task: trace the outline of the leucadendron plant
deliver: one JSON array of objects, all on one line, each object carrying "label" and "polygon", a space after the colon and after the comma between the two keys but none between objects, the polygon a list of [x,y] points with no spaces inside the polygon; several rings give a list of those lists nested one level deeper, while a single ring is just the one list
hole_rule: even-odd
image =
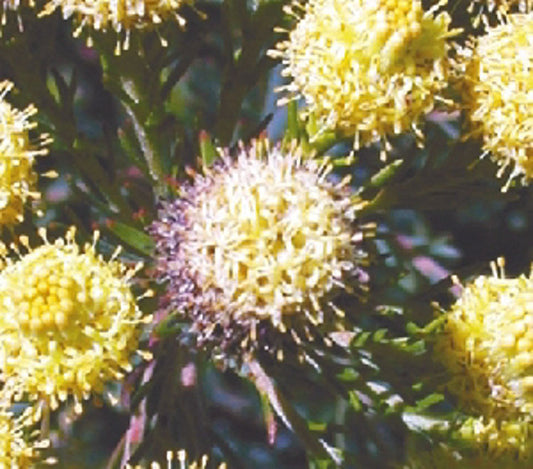
[{"label": "leucadendron plant", "polygon": [[533,313],[531,194],[533,155],[532,5],[529,1],[197,0],[4,0],[0,2],[0,469],[37,467],[226,469],[239,468],[352,468],[356,469],[521,468],[532,465]]}]

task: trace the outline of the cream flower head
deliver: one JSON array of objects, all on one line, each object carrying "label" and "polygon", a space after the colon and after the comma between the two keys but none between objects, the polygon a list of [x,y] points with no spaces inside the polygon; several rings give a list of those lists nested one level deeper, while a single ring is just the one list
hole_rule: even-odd
[{"label": "cream flower head", "polygon": [[43,134],[36,141],[32,141],[29,132],[37,125],[29,119],[38,112],[32,104],[22,111],[15,109],[4,99],[6,95],[12,88],[13,84],[4,80],[0,85],[0,226],[13,224],[22,221],[24,206],[29,199],[38,199],[40,195],[36,188],[37,175],[33,168],[33,164],[36,156],[48,153],[44,146],[50,142],[49,135]]},{"label": "cream flower head", "polygon": [[498,176],[502,175],[508,167],[510,174],[505,189],[514,178],[520,178],[525,185],[533,178],[533,42],[533,13],[509,15],[506,23],[493,28],[489,28],[486,34],[471,41],[468,48],[463,51],[465,69],[460,72],[465,75],[463,92],[466,112],[471,128],[471,134],[482,138],[483,150],[501,167]]},{"label": "cream flower head", "polygon": [[96,232],[93,244],[88,244],[81,250],[74,241],[74,228],[53,243],[47,242],[44,230],[39,231],[45,244],[32,249],[26,238],[21,237],[20,243],[29,252],[23,255],[16,246],[12,245],[20,257],[16,262],[7,256],[7,249],[3,247],[4,266],[0,273],[0,374],[2,381],[9,383],[31,400],[47,402],[54,408],[72,394],[79,410],[82,399],[88,398],[92,392],[102,393],[106,381],[119,378],[132,369],[130,358],[136,352],[142,356],[147,355],[137,350],[142,314],[130,289],[131,279],[139,267],[129,269],[117,260],[118,249],[109,262],[96,253],[95,245],[98,237]]},{"label": "cream flower head", "polygon": [[283,74],[292,80],[284,89],[290,94],[288,99],[303,96],[307,107],[306,112],[316,118],[323,129],[336,129],[345,134],[355,136],[355,147],[379,141],[387,143],[387,136],[413,130],[421,137],[417,126],[422,116],[431,111],[442,90],[447,86],[449,64],[447,39],[456,33],[449,30],[450,17],[445,11],[435,15],[435,7],[425,13],[421,1],[353,0],[311,0],[303,6],[296,0],[289,10],[299,20],[287,39],[277,44],[277,49],[269,52],[271,56],[282,59],[284,66]]},{"label": "cream flower head", "polygon": [[151,230],[156,242],[157,278],[168,281],[167,296],[171,311],[180,311],[191,318],[193,329],[200,335],[200,341],[217,341],[223,349],[237,347],[242,351],[251,348],[268,348],[263,332],[272,328],[282,332],[290,331],[297,341],[297,324],[303,324],[306,331],[327,322],[328,327],[339,328],[343,314],[332,301],[337,291],[351,290],[350,283],[361,285],[364,275],[360,268],[366,254],[357,246],[363,235],[356,216],[362,203],[351,195],[347,179],[335,184],[328,179],[329,165],[304,158],[297,147],[287,151],[255,141],[250,148],[241,148],[235,161],[225,153],[221,161],[202,175],[196,175],[193,184],[182,186],[182,197],[172,202],[165,202]]},{"label": "cream flower head", "polygon": [[529,277],[524,275],[517,278],[505,278],[502,259],[498,259],[499,268],[493,263],[493,275],[479,277],[464,287],[461,296],[446,315],[446,322],[443,331],[436,341],[434,351],[435,358],[444,364],[451,376],[445,388],[457,399],[460,410],[477,417],[460,431],[497,452],[508,450],[523,452],[527,448],[532,449],[530,435],[532,427],[531,413],[533,408],[533,270]]}]

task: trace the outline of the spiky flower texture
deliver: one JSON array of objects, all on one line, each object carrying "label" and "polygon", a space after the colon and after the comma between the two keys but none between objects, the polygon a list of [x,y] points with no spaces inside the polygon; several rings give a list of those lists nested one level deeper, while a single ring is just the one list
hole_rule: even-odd
[{"label": "spiky flower texture", "polygon": [[0,469],[23,469],[31,467],[32,460],[34,463],[37,453],[37,449],[34,444],[28,442],[24,437],[24,429],[33,422],[28,412],[19,416],[15,416],[7,410],[5,403],[0,404],[0,405]]},{"label": "spiky flower texture", "polygon": [[288,39],[278,44],[277,50],[269,52],[273,56],[282,58],[285,65],[283,74],[293,80],[285,88],[291,96],[303,96],[310,114],[315,117],[323,129],[336,129],[347,135],[355,135],[355,146],[381,141],[387,143],[387,136],[412,129],[420,136],[417,124],[422,116],[433,109],[436,98],[447,85],[449,64],[447,39],[456,32],[449,30],[450,16],[444,12],[435,15],[434,9],[424,12],[420,1],[352,0],[310,0],[303,8],[299,2],[292,4],[291,13],[300,19]]},{"label": "spiky flower texture", "polygon": [[49,142],[49,136],[42,134],[37,141],[31,141],[29,131],[37,125],[29,120],[37,111],[35,107],[30,105],[25,110],[21,111],[14,108],[4,99],[6,95],[12,88],[13,84],[4,80],[0,85],[0,226],[10,225],[21,221],[23,217],[23,209],[27,200],[39,198],[40,194],[36,189],[37,175],[33,168],[33,164],[36,156],[46,154],[47,150],[43,147]]},{"label": "spiky flower texture", "polygon": [[493,263],[493,276],[480,276],[473,282],[465,286],[460,298],[447,314],[444,330],[435,345],[435,356],[450,370],[451,378],[447,385],[449,392],[454,395],[463,411],[476,417],[464,424],[460,431],[462,435],[470,440],[487,445],[490,450],[500,454],[510,450],[522,453],[529,453],[533,447],[530,435],[532,429],[531,414],[533,407],[533,270],[529,277],[524,275],[517,278],[504,278],[503,259],[499,259],[499,269]]},{"label": "spiky flower texture", "polygon": [[213,168],[205,170],[205,175],[196,175],[194,183],[183,187],[182,198],[163,204],[158,221],[153,224],[152,233],[156,241],[159,279],[169,281],[167,295],[171,310],[183,312],[192,318],[193,328],[202,339],[217,341],[223,349],[237,344],[240,351],[269,345],[265,330],[288,331],[295,335],[299,323],[307,331],[325,322],[332,323],[330,312],[338,320],[342,313],[329,298],[338,290],[349,289],[348,283],[365,277],[360,268],[365,256],[358,244],[362,238],[362,230],[357,226],[356,213],[360,203],[352,199],[347,179],[335,184],[328,180],[329,165],[302,158],[300,150],[296,148],[286,151],[256,141],[250,148],[241,148],[235,161],[226,154]]},{"label": "spiky flower texture", "polygon": [[[40,15],[50,14],[59,8],[65,18],[74,17],[80,26],[75,32],[76,37],[85,26],[99,30],[104,30],[112,29],[118,33],[125,31],[126,35],[123,47],[127,50],[129,43],[129,31],[136,29],[154,28],[165,20],[173,18],[180,24],[184,25],[184,18],[177,13],[187,0],[49,0]],[[117,54],[120,50],[120,43],[117,41]]]},{"label": "spiky flower texture", "polygon": [[23,256],[17,248],[20,258],[16,261],[10,260],[4,247],[4,267],[0,272],[0,371],[2,380],[36,401],[44,400],[54,408],[71,394],[78,405],[93,392],[101,393],[107,380],[121,378],[124,371],[131,371],[130,358],[137,348],[142,317],[130,288],[131,279],[137,269],[127,268],[114,258],[107,262],[95,251],[96,235],[94,244],[87,244],[82,250],[74,241],[75,230],[70,228],[65,237],[48,243],[44,230],[39,231],[45,244],[32,249],[26,238],[21,237],[20,242],[29,252]]},{"label": "spiky flower texture", "polygon": [[464,80],[464,93],[466,113],[471,125],[473,134],[482,138],[483,148],[501,168],[497,175],[501,175],[510,167],[510,174],[507,185],[516,177],[527,183],[533,178],[533,106],[532,102],[533,84],[533,14],[510,14],[506,23],[490,29],[486,34],[471,42],[470,47],[466,52],[467,65]]}]

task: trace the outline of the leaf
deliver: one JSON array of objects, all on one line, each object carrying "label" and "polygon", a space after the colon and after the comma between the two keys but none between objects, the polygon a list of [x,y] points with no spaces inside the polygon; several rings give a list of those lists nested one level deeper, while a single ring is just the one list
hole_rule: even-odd
[{"label": "leaf", "polygon": [[385,328],[382,328],[373,333],[373,340],[376,342],[381,342],[386,341],[386,336],[389,331]]},{"label": "leaf", "polygon": [[338,379],[345,382],[351,382],[356,381],[359,377],[360,376],[358,372],[357,372],[352,368],[345,368],[342,373],[339,374],[335,377]]},{"label": "leaf", "polygon": [[299,415],[287,399],[283,396],[275,385],[272,379],[268,376],[259,363],[255,359],[248,362],[253,381],[260,393],[265,395],[272,408],[283,422],[298,435],[307,449],[319,457],[326,458],[331,456],[321,441],[309,430],[307,421]]},{"label": "leaf", "polygon": [[179,332],[186,326],[186,323],[178,321],[178,314],[171,314],[165,318],[158,323],[155,329],[155,333],[159,338],[163,338],[176,335]]},{"label": "leaf", "polygon": [[355,392],[350,390],[349,395],[349,402],[352,408],[357,412],[361,411],[363,408],[363,406],[359,398]]},{"label": "leaf", "polygon": [[112,204],[116,206],[118,212],[122,215],[131,216],[131,209],[125,201],[118,186],[109,181],[109,177],[106,171],[91,152],[92,148],[88,148],[88,144],[80,139],[76,142],[76,147],[72,150],[71,155],[75,161],[77,168],[89,184]]},{"label": "leaf", "polygon": [[308,421],[308,426],[311,431],[324,432],[327,430],[327,424],[324,422],[318,422]]},{"label": "leaf", "polygon": [[296,100],[290,100],[287,104],[287,128],[285,132],[284,140],[287,142],[290,142],[294,140],[299,140],[300,136],[300,128],[299,124],[297,108],[297,104]]},{"label": "leaf", "polygon": [[422,412],[430,407],[443,401],[445,397],[439,393],[432,393],[426,397],[416,402],[416,405],[412,407],[406,407],[406,410],[412,412]]},{"label": "leaf", "polygon": [[392,180],[397,173],[400,167],[403,163],[403,160],[399,159],[392,162],[380,170],[376,174],[371,177],[370,181],[366,184],[365,188],[380,188]]},{"label": "leaf", "polygon": [[109,225],[109,230],[113,233],[129,246],[135,249],[146,256],[151,256],[154,248],[154,243],[151,237],[142,231],[120,222],[115,221]]},{"label": "leaf", "polygon": [[217,151],[213,143],[211,138],[207,132],[202,130],[199,135],[199,141],[200,153],[203,167],[210,167],[215,161],[218,155]]}]

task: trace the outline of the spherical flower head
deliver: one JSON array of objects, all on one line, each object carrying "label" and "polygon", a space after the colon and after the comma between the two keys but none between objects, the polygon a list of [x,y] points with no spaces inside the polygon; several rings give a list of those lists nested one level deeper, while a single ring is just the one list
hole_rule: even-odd
[{"label": "spherical flower head", "polygon": [[[533,293],[533,273],[528,277],[524,275],[517,278],[505,278],[503,270],[503,259],[499,259],[500,272],[493,263],[493,275],[479,277],[465,286],[461,296],[447,314],[444,329],[435,344],[435,357],[447,367],[452,377],[445,387],[457,400],[461,409],[467,413],[481,417],[475,428],[480,440],[491,440],[493,434],[499,435],[510,433],[515,427],[528,436],[530,423],[527,419],[533,408],[533,313],[531,300]],[[520,442],[519,438],[508,441]],[[524,419],[525,424],[518,423]]]},{"label": "spherical flower head", "polygon": [[[175,19],[180,25],[184,25],[184,19],[177,12],[188,0],[48,0],[40,15],[48,15],[60,8],[65,19],[73,16],[79,25],[74,35],[77,36],[85,26],[99,30],[105,30],[112,29],[118,33],[125,31],[126,37],[123,48],[128,49],[129,31],[136,29],[143,29],[155,27],[168,19]],[[120,44],[117,42],[117,53],[120,52]],[[162,39],[163,44],[167,43]]]},{"label": "spherical flower head", "polygon": [[14,108],[3,99],[13,86],[11,82],[3,81],[0,85],[0,227],[22,221],[24,206],[27,200],[39,198],[40,194],[36,190],[37,175],[33,167],[35,157],[47,153],[43,146],[49,142],[48,136],[42,134],[37,144],[30,139],[29,131],[37,125],[29,119],[37,112],[34,106],[28,106],[25,110],[21,111]]},{"label": "spherical flower head", "polygon": [[13,383],[32,400],[42,399],[54,408],[69,395],[73,395],[78,409],[82,398],[88,398],[91,392],[101,393],[107,380],[122,378],[124,371],[131,371],[130,358],[137,349],[140,331],[141,312],[129,287],[136,268],[129,269],[115,258],[119,251],[107,262],[95,251],[95,242],[81,249],[74,241],[75,229],[70,229],[64,238],[59,238],[53,243],[46,242],[46,234],[41,230],[44,245],[31,249],[27,240],[21,237],[21,243],[29,252],[23,256],[16,247],[20,257],[16,262],[5,256],[5,265],[0,274],[0,371],[3,382]]},{"label": "spherical flower head", "polygon": [[506,188],[515,177],[520,178],[525,185],[533,178],[533,107],[530,102],[533,91],[533,78],[531,72],[533,68],[533,13],[509,15],[507,23],[488,29],[487,33],[471,42],[469,48],[465,51],[466,63],[464,82],[464,97],[466,113],[471,126],[472,134],[482,138],[483,148],[501,168],[497,176],[502,175],[508,167],[511,170]]},{"label": "spherical flower head", "polygon": [[151,232],[156,241],[158,274],[160,279],[169,281],[167,294],[171,309],[183,312],[192,318],[193,329],[200,333],[200,339],[214,337],[221,327],[223,345],[231,345],[247,336],[242,345],[254,346],[263,329],[271,326],[278,331],[294,330],[295,323],[303,323],[309,328],[329,321],[329,310],[342,314],[329,299],[337,290],[350,289],[345,282],[364,277],[360,269],[365,254],[357,246],[363,235],[356,222],[356,210],[360,204],[351,197],[347,178],[338,184],[328,180],[329,164],[303,158],[298,148],[286,151],[255,141],[249,149],[242,148],[234,161],[225,153],[221,161],[202,175],[196,175],[194,183],[183,187],[181,199],[163,204],[158,221],[153,224]]},{"label": "spherical flower head", "polygon": [[294,2],[291,13],[301,18],[287,40],[279,43],[276,50],[269,53],[274,57],[281,57],[285,66],[283,73],[293,81],[285,88],[293,97],[304,96],[308,114],[313,115],[325,129],[336,129],[348,135],[355,135],[355,146],[386,140],[387,136],[413,129],[418,134],[417,124],[422,116],[433,109],[436,97],[447,86],[448,70],[448,38],[456,32],[449,30],[450,17],[445,11],[435,15],[435,8],[425,12],[420,1],[356,0],[311,0],[303,6]]}]

